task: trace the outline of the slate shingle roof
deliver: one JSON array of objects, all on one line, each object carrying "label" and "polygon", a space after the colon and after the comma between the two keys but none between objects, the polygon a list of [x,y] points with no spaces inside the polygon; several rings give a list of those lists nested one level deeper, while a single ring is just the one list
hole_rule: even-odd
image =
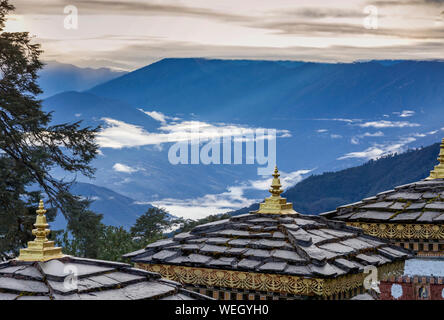
[{"label": "slate shingle roof", "polygon": [[[65,256],[65,257],[45,262],[27,262],[12,260],[0,264],[0,300],[115,300],[136,300],[147,299],[170,300],[185,300],[208,299],[210,298],[184,289],[178,283],[162,279],[159,274],[132,268],[129,264],[87,259]],[[77,287],[67,277],[71,271],[77,273]]]},{"label": "slate shingle roof", "polygon": [[323,213],[322,216],[332,219],[353,222],[357,222],[361,221],[365,222],[404,223],[415,223],[428,224],[426,223],[440,224],[444,222],[444,179],[436,179],[438,180],[421,181],[397,187],[393,190],[383,192],[373,197],[365,199],[357,203],[343,206],[332,212]]},{"label": "slate shingle roof", "polygon": [[409,251],[393,246],[382,240],[364,234],[360,229],[348,227],[342,222],[330,221],[322,217],[296,214],[259,214],[251,213],[195,227],[191,232],[178,234],[173,238],[159,241],[149,245],[145,249],[125,255],[134,262],[150,264],[162,264],[201,267],[205,268],[283,274],[317,278],[332,278],[349,273],[362,272],[365,265],[382,265],[396,261],[404,260],[410,256]]}]

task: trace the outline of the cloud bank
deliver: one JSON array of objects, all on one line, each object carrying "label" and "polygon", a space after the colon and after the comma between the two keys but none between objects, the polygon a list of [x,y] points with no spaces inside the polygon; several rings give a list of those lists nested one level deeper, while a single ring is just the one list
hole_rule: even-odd
[{"label": "cloud bank", "polygon": [[[134,125],[110,118],[102,118],[105,124],[104,128],[99,134],[97,138],[97,142],[101,148],[106,148],[119,149],[129,147],[138,147],[150,145],[160,145],[166,143],[172,143],[186,141],[207,141],[211,139],[219,139],[226,136],[241,139],[246,139],[245,137],[250,135],[254,136],[257,129],[268,130],[265,128],[254,128],[231,124],[211,124],[206,122],[182,120],[174,117],[169,117],[157,111],[140,111],[160,122],[160,126],[157,132],[150,132],[140,126]],[[276,130],[277,137],[284,138],[292,136],[288,130]]]},{"label": "cloud bank", "polygon": [[[45,0],[22,0],[16,3],[18,18],[9,26],[22,31],[31,31],[44,46],[46,59],[93,67],[111,67],[132,70],[166,57],[194,57],[280,60],[284,59],[308,61],[337,62],[376,59],[444,59],[444,5],[442,1],[378,1],[358,0],[354,1],[338,0],[332,3],[321,0],[281,0],[269,1],[261,0],[225,1],[207,0],[130,0],[126,1],[110,0]],[[66,5],[76,5],[79,13],[79,29],[66,30],[63,25],[65,17],[63,10]],[[369,14],[364,10],[370,4],[378,9],[378,29],[370,29],[364,24]]]},{"label": "cloud bank", "polygon": [[113,169],[114,171],[124,173],[133,173],[139,171],[139,169],[133,168],[124,164],[119,163],[115,163],[117,164],[114,164]]}]

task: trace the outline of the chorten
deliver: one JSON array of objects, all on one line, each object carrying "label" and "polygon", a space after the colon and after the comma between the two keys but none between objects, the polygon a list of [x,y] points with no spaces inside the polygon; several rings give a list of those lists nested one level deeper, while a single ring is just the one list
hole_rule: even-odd
[{"label": "chorten", "polygon": [[17,260],[24,261],[46,261],[54,259],[62,258],[64,256],[60,247],[55,247],[54,241],[49,241],[47,238],[51,231],[48,228],[49,226],[46,219],[45,213],[47,212],[44,208],[44,204],[42,200],[40,200],[39,207],[37,211],[36,223],[34,225],[36,229],[32,229],[32,234],[36,237],[34,241],[28,242],[28,248],[20,249],[20,254]]},{"label": "chorten", "polygon": [[426,180],[444,179],[444,140],[443,138],[441,145],[440,153],[439,156],[438,160],[440,163],[439,165],[435,166],[434,170],[432,170],[430,175]]},{"label": "chorten", "polygon": [[297,212],[293,208],[292,203],[287,203],[286,199],[280,196],[283,192],[281,183],[279,178],[280,174],[276,165],[273,175],[273,178],[271,186],[269,190],[271,196],[265,199],[265,202],[261,203],[259,210],[253,213],[266,214],[294,214]]},{"label": "chorten", "polygon": [[20,257],[0,263],[0,300],[148,300],[207,300],[211,298],[185,289],[178,283],[162,279],[160,274],[133,268],[130,264],[125,263],[82,258],[62,254],[62,248],[54,247],[54,242],[46,239],[50,232],[45,215],[46,211],[42,201],[40,201],[37,219],[33,233],[37,239],[28,243],[28,248],[20,250]]},{"label": "chorten", "polygon": [[421,256],[444,256],[444,139],[443,139],[438,159],[440,163],[431,172],[429,177],[423,180],[396,187],[392,190],[385,191],[355,203],[342,206],[333,211],[320,214],[328,219],[344,221],[351,226],[361,228],[369,235],[388,240],[394,244],[414,251]]}]

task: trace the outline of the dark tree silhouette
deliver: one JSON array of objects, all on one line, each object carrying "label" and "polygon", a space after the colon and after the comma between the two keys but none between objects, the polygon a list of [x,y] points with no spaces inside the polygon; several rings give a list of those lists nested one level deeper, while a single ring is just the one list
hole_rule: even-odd
[{"label": "dark tree silhouette", "polygon": [[[80,122],[51,125],[51,114],[42,110],[41,101],[36,97],[41,91],[37,83],[37,73],[43,67],[39,58],[42,52],[39,44],[34,43],[28,32],[4,32],[6,16],[15,8],[5,0],[0,0],[0,258],[10,258],[30,237],[30,225],[35,214],[33,205],[37,204],[41,193],[45,194],[52,207],[60,209],[71,224],[80,222],[80,217],[88,205],[69,192],[72,181],[64,181],[56,178],[50,172],[57,167],[73,177],[77,174],[81,174],[92,178],[94,171],[90,164],[97,154],[98,147],[94,141],[99,128],[82,128]],[[53,218],[56,212],[51,212],[48,218]]]}]

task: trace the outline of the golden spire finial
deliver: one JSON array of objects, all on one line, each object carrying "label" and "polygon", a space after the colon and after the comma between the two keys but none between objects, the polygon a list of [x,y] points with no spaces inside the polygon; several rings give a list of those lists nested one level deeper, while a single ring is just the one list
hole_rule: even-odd
[{"label": "golden spire finial", "polygon": [[279,177],[280,175],[277,166],[275,166],[271,188],[270,187],[269,191],[272,195],[272,197],[279,197],[283,192],[282,188],[281,190],[281,185]]},{"label": "golden spire finial", "polygon": [[62,251],[60,247],[54,247],[54,241],[50,241],[46,238],[51,232],[45,216],[46,211],[44,208],[44,204],[41,199],[39,205],[37,212],[36,222],[34,225],[36,229],[32,229],[32,234],[36,237],[34,241],[28,242],[28,248],[20,249],[20,254],[17,260],[24,261],[47,261],[53,259],[57,259],[63,257]]},{"label": "golden spire finial", "polygon": [[438,161],[441,163],[439,165],[435,166],[434,170],[432,170],[430,175],[426,180],[444,179],[444,140],[443,138],[441,145]]},{"label": "golden spire finial", "polygon": [[276,165],[273,175],[273,179],[269,191],[271,193],[271,197],[265,199],[265,202],[261,203],[259,210],[251,213],[272,214],[294,214],[298,213],[293,209],[292,203],[287,203],[286,199],[280,196],[283,192],[281,183],[279,178],[280,174]]}]

